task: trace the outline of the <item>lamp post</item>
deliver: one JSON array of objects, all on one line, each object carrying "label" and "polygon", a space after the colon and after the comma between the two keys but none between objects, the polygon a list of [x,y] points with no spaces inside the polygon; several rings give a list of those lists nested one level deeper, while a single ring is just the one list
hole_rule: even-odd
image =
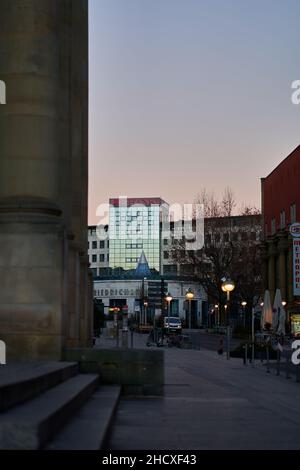
[{"label": "lamp post", "polygon": [[243,308],[243,323],[245,329],[246,326],[246,314],[245,310],[247,303],[246,301],[242,301],[241,304]]},{"label": "lamp post", "polygon": [[170,306],[171,302],[173,299],[172,295],[169,293],[168,292],[165,298],[166,302],[167,300],[168,308],[168,335],[169,333],[169,329],[170,325],[169,324],[170,310]]},{"label": "lamp post", "polygon": [[186,299],[188,302],[188,322],[189,330],[191,330],[191,303],[194,298],[194,294],[190,287],[186,293]]},{"label": "lamp post", "polygon": [[231,359],[230,358],[230,294],[235,288],[235,284],[231,279],[227,279],[221,284],[222,291],[227,293],[227,305],[226,314],[227,334],[227,360]]},{"label": "lamp post", "polygon": [[251,326],[251,331],[252,349],[252,367],[254,366],[255,354],[254,346],[255,344],[255,310],[253,305],[252,309]]},{"label": "lamp post", "polygon": [[219,304],[215,304],[215,310],[217,313],[217,326],[219,326],[220,322],[220,317],[219,308]]},{"label": "lamp post", "polygon": [[146,301],[144,301],[144,324],[147,325],[147,312],[148,302]]}]

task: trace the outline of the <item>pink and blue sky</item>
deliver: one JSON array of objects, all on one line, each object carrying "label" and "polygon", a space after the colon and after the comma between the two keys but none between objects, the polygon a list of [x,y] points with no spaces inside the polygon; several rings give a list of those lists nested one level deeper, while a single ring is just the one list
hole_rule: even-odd
[{"label": "pink and blue sky", "polygon": [[240,205],[245,202],[260,206],[260,177],[265,176],[300,143],[300,107],[291,103],[291,82],[300,78],[299,45],[300,1],[294,0],[90,0],[90,168],[89,223],[97,223],[96,207],[113,196],[160,196],[169,202],[191,202],[203,186],[219,195],[227,185],[233,188]]}]

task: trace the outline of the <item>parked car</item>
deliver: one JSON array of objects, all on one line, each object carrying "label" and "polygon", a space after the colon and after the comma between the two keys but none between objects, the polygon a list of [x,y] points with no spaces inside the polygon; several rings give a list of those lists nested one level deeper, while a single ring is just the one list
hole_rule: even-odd
[{"label": "parked car", "polygon": [[172,333],[176,332],[177,333],[181,333],[182,329],[182,324],[180,318],[176,317],[170,317],[165,317],[164,320],[164,327],[165,333]]}]

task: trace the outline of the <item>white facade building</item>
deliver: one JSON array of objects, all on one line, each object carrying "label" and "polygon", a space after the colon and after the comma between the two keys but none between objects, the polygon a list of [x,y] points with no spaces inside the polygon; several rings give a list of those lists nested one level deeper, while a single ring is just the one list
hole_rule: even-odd
[{"label": "white facade building", "polygon": [[[148,319],[152,320],[154,315],[157,317],[161,315],[167,314],[167,309],[157,304],[162,300],[157,298],[157,291],[160,294],[162,279],[113,279],[108,280],[94,279],[94,297],[104,304],[104,313],[109,315],[109,309],[115,307],[127,307],[128,316],[140,314],[143,307],[143,299],[147,299],[148,307]],[[203,289],[198,283],[191,281],[176,279],[164,279],[164,292],[168,292],[172,295],[173,299],[171,303],[171,315],[178,316],[186,323],[188,306],[186,302],[186,293],[189,288],[194,292],[194,299],[191,306],[193,327],[197,327],[201,325],[203,312],[207,309],[207,297]],[[152,298],[153,286],[156,285],[156,298]]]}]

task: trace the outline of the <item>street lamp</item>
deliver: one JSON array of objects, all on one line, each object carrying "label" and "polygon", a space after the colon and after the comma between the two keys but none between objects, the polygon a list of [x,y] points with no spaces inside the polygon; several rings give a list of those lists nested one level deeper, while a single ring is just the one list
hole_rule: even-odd
[{"label": "street lamp", "polygon": [[[235,288],[235,283],[231,279],[227,279],[221,284],[222,291],[227,293],[227,304],[229,308],[230,306],[230,294]],[[227,317],[226,321],[227,325],[227,358],[229,361],[230,357],[230,327],[229,318],[230,314],[229,309],[226,308]]]},{"label": "street lamp", "polygon": [[167,300],[168,308],[168,335],[169,333],[169,329],[170,325],[169,325],[170,309],[170,305],[173,299],[172,295],[169,293],[168,292],[165,298],[166,302]]},{"label": "street lamp", "polygon": [[188,313],[189,327],[189,331],[191,328],[191,303],[194,298],[194,294],[190,287],[186,293],[186,299],[188,302]]},{"label": "street lamp", "polygon": [[147,325],[147,312],[148,302],[146,301],[144,301],[144,324]]},{"label": "street lamp", "polygon": [[222,287],[223,292],[226,292],[227,294],[227,300],[229,303],[230,299],[230,292],[232,292],[235,288],[235,284],[232,280],[228,279],[223,282],[221,287]]},{"label": "street lamp", "polygon": [[219,326],[220,320],[219,304],[215,304],[215,306],[214,306],[217,313],[217,326]]},{"label": "street lamp", "polygon": [[286,301],[282,301],[282,305],[284,308],[287,304],[287,302]]},{"label": "street lamp", "polygon": [[245,308],[247,304],[247,302],[246,301],[242,301],[241,304],[243,308],[243,317],[244,329],[246,325],[246,317]]}]

